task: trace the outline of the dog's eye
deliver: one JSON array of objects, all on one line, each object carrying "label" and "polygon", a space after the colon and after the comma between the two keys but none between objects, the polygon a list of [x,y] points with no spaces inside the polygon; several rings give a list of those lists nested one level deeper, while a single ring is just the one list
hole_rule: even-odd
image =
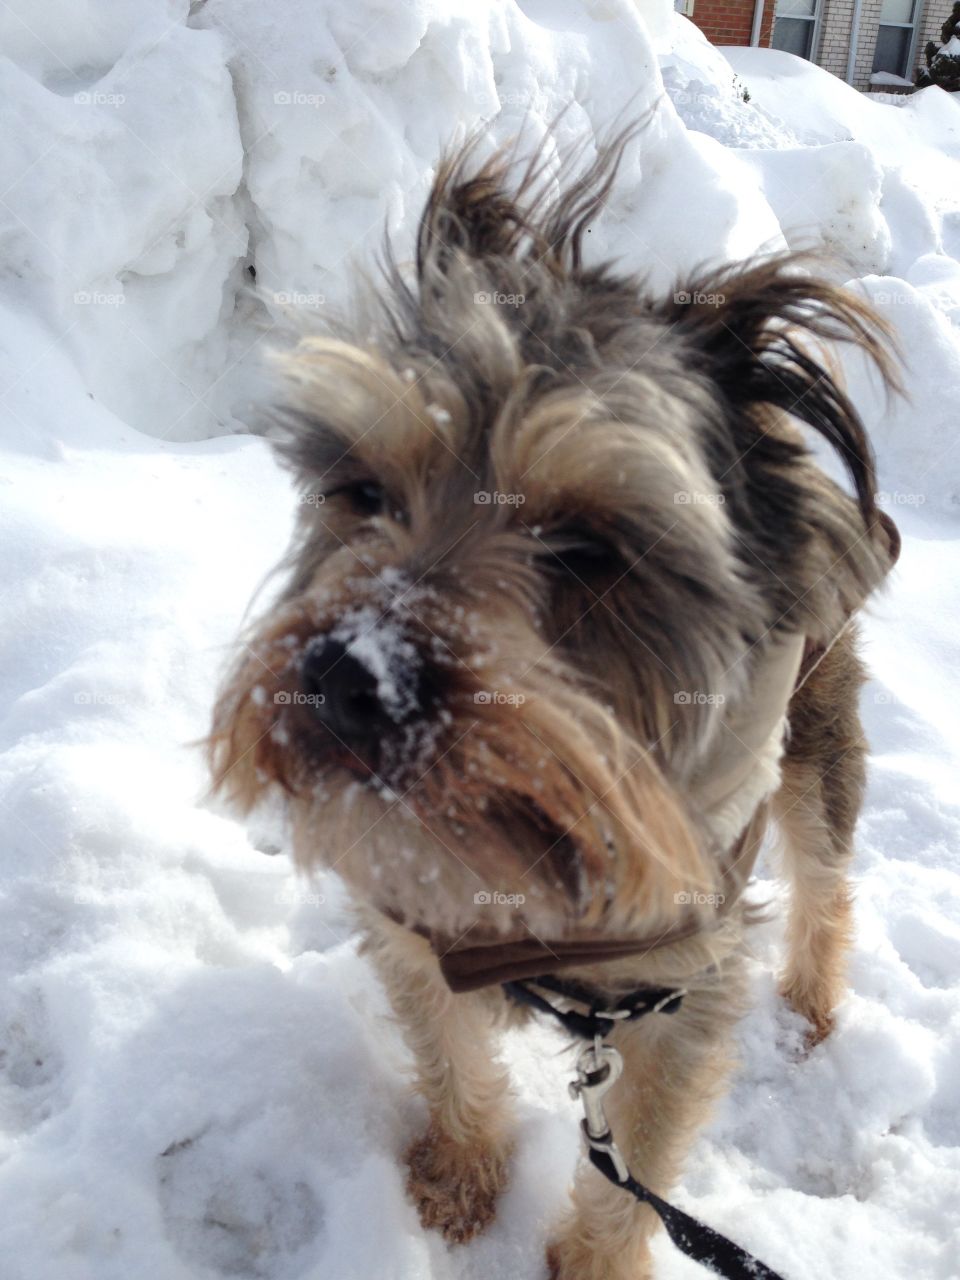
[{"label": "dog's eye", "polygon": [[547,567],[575,578],[583,579],[613,572],[620,564],[620,557],[615,548],[601,538],[576,532],[560,534],[550,540],[543,558]]},{"label": "dog's eye", "polygon": [[371,517],[381,514],[385,510],[386,495],[382,486],[373,481],[359,481],[337,487],[326,494],[327,499],[338,497],[344,499],[358,516]]}]

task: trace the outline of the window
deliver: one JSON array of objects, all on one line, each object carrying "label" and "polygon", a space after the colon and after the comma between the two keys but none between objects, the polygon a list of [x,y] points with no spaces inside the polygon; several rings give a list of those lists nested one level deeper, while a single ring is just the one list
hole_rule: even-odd
[{"label": "window", "polygon": [[913,43],[916,0],[882,0],[877,40],[872,71],[891,73],[905,78],[909,76],[911,51]]},{"label": "window", "polygon": [[817,0],[776,0],[775,19],[772,41],[773,48],[792,53],[804,58],[811,59],[813,55],[814,37],[817,24]]}]

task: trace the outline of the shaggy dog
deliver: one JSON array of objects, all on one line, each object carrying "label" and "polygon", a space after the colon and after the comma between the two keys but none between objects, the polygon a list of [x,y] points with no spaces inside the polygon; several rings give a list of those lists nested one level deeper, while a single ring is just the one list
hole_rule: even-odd
[{"label": "shaggy dog", "polygon": [[[304,496],[281,596],[246,638],[217,702],[210,744],[215,784],[245,811],[273,790],[287,797],[297,864],[336,868],[354,896],[365,942],[413,1053],[430,1126],[408,1153],[409,1190],[424,1224],[464,1242],[490,1221],[511,1160],[511,1098],[495,1035],[507,1017],[525,1018],[500,985],[558,975],[601,1006],[646,988],[682,990],[681,1007],[615,1025],[609,1037],[625,1067],[608,1100],[611,1129],[635,1178],[665,1195],[729,1071],[731,1030],[744,1005],[743,934],[750,920],[740,896],[770,818],[779,823],[792,892],[782,993],[819,1040],[830,1032],[852,926],[847,870],[864,781],[865,746],[856,704],[862,679],[853,617],[896,560],[896,530],[876,509],[873,458],[859,418],[823,355],[821,343],[854,342],[890,377],[883,327],[862,302],[781,255],[705,274],[664,299],[620,268],[583,262],[583,241],[613,182],[628,130],[558,195],[535,162],[516,179],[502,154],[481,163],[474,142],[442,163],[420,224],[413,280],[390,262],[377,325],[357,337],[304,337],[284,362],[288,387],[277,415],[278,445]],[[653,1213],[584,1163],[548,1254],[551,1274],[564,1280],[636,1280],[649,1275]],[[815,463],[799,423],[823,437],[843,459],[853,497]]]}]

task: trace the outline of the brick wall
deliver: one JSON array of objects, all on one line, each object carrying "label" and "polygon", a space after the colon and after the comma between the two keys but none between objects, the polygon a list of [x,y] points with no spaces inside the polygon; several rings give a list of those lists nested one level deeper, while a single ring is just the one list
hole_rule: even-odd
[{"label": "brick wall", "polygon": [[[821,22],[821,44],[816,56],[818,64],[842,78],[846,77],[853,8],[853,0],[821,0],[823,11]],[[855,88],[865,91],[869,90],[881,10],[881,0],[862,0],[858,47],[853,82]],[[920,12],[919,32],[915,48],[914,64],[907,73],[912,80],[916,68],[922,61],[922,51],[927,40],[934,38],[950,10],[953,0],[922,0]]]},{"label": "brick wall", "polygon": [[[754,0],[695,0],[692,20],[704,33],[713,44],[745,46],[750,45],[754,14]],[[761,45],[769,47],[773,22],[774,0],[765,0],[765,8],[760,40]]]},{"label": "brick wall", "polygon": [[[715,45],[750,45],[755,0],[695,0],[692,19]],[[854,0],[821,0],[819,47],[813,51],[815,63],[845,80],[849,53]],[[862,0],[858,47],[852,86],[863,91],[869,90],[880,16],[881,0]],[[916,67],[922,63],[922,51],[928,39],[939,39],[939,30],[949,13],[953,0],[922,0],[923,8],[911,77]],[[775,0],[765,0],[760,44],[769,47],[773,28]]]},{"label": "brick wall", "polygon": [[819,65],[842,79],[846,79],[854,4],[852,0],[821,0],[822,12],[820,27],[820,49],[814,51],[815,60]]},{"label": "brick wall", "polygon": [[877,39],[881,6],[881,0],[863,0],[861,12],[858,48],[853,81],[853,87],[863,91],[869,90]]}]

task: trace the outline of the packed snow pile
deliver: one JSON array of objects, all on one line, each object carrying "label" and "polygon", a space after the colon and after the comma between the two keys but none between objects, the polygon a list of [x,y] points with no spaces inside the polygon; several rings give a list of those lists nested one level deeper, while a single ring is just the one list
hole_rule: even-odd
[{"label": "packed snow pile", "polygon": [[[511,1186],[490,1233],[458,1251],[422,1230],[404,1194],[401,1153],[426,1119],[406,1080],[407,1056],[357,944],[337,877],[293,878],[280,825],[265,818],[246,829],[206,803],[200,752],[215,681],[249,600],[285,547],[297,498],[249,425],[249,402],[264,393],[261,355],[286,332],[346,306],[388,228],[403,258],[442,146],[482,125],[497,143],[521,134],[548,158],[609,132],[626,113],[649,117],[590,244],[673,290],[695,266],[779,246],[819,246],[833,254],[835,277],[873,300],[899,336],[910,400],[887,405],[858,361],[846,360],[851,385],[878,448],[883,501],[905,534],[900,570],[866,625],[873,678],[862,699],[874,752],[869,799],[858,837],[858,938],[837,1033],[808,1057],[799,1052],[803,1029],[774,997],[782,928],[775,919],[754,934],[756,1007],[742,1026],[740,1075],[690,1161],[676,1201],[746,1245],[791,1279],[955,1280],[960,1274],[960,718],[957,714],[960,618],[960,101],[936,88],[880,105],[796,57],[764,50],[717,50],[660,1],[604,0],[63,0],[0,6],[3,455],[0,514],[4,580],[0,813],[5,838],[0,900],[0,1280],[203,1280],[239,1276],[284,1280],[543,1276],[542,1245],[560,1211],[577,1153],[576,1112],[564,1093],[571,1061],[547,1028],[506,1040],[522,1121]],[[702,1275],[661,1240],[655,1249],[662,1277]],[[754,893],[778,894],[768,866]]]}]

